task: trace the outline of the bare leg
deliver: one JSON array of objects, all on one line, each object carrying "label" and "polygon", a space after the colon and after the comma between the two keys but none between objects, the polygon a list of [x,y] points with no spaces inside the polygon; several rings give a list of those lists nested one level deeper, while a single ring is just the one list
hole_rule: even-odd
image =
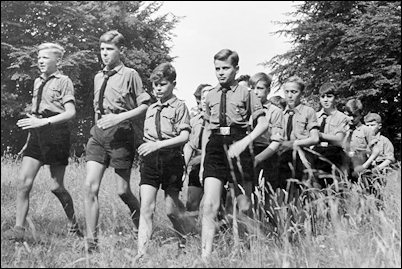
[{"label": "bare leg", "polygon": [[86,236],[90,239],[95,240],[97,237],[97,227],[99,215],[99,205],[98,196],[100,185],[106,166],[97,162],[93,161],[87,161],[87,173],[84,185],[85,193],[85,212],[86,228],[87,232]]},{"label": "bare leg", "polygon": [[179,191],[165,191],[165,196],[166,212],[168,217],[172,223],[174,228],[178,232],[179,238],[187,234],[193,230],[193,226],[195,226],[195,223],[190,223],[191,219],[187,219],[187,218],[184,214],[184,209],[181,205],[182,203],[179,199]]},{"label": "bare leg", "polygon": [[153,226],[153,216],[156,204],[156,200],[157,194],[158,189],[150,185],[144,184],[140,186],[141,207],[140,212],[139,226],[138,241],[138,256],[145,255],[146,251],[147,244],[151,237]]},{"label": "bare leg", "polygon": [[133,220],[135,227],[136,231],[137,230],[139,226],[140,210],[140,203],[133,193],[132,192],[130,188],[130,181],[131,169],[117,169],[115,170],[117,177],[118,194],[124,203],[129,207],[132,220]]},{"label": "bare leg", "polygon": [[30,157],[25,156],[22,161],[22,165],[18,179],[18,186],[16,204],[16,226],[24,226],[28,212],[29,208],[29,195],[33,185],[34,180],[42,164],[41,162],[37,160]]},{"label": "bare leg", "polygon": [[65,212],[70,223],[71,227],[77,227],[78,229],[78,224],[76,218],[74,210],[73,201],[70,194],[65,188],[64,184],[64,180],[65,170],[66,166],[62,165],[50,165],[49,167],[51,176],[53,183],[51,190],[59,200]]},{"label": "bare leg", "polygon": [[219,179],[212,177],[206,177],[204,184],[204,198],[203,207],[202,230],[202,256],[204,259],[209,258],[212,252],[213,240],[215,233],[217,224],[216,219],[219,208],[222,189],[222,183]]}]

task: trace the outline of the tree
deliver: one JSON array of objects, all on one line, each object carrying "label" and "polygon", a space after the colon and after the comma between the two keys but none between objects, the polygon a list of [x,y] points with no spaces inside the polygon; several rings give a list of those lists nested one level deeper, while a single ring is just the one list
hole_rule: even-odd
[{"label": "tree", "polygon": [[36,46],[44,42],[57,42],[67,49],[63,60],[61,70],[72,79],[75,89],[77,116],[72,123],[72,141],[74,145],[82,145],[88,140],[89,130],[93,123],[93,78],[97,71],[103,68],[99,53],[99,36],[109,30],[116,29],[125,36],[127,49],[123,61],[127,66],[135,68],[139,73],[148,92],[152,89],[148,78],[152,70],[160,63],[164,61],[173,61],[169,54],[170,48],[167,44],[171,40],[172,30],[179,20],[175,15],[167,14],[159,16],[154,15],[162,5],[161,1],[147,4],[139,1],[1,1],[1,80],[2,153],[7,146],[12,146],[12,152],[18,151],[25,141],[26,133],[18,129],[15,125],[16,121],[23,116],[31,102],[34,79],[39,75],[36,65]]},{"label": "tree", "polygon": [[341,100],[345,102],[348,98],[355,97],[362,99],[366,111],[377,112],[383,117],[383,133],[390,138],[392,142],[400,148],[401,134],[401,110],[400,106],[401,76],[401,3],[397,1],[307,1],[297,6],[297,11],[291,14],[295,19],[284,23],[284,29],[275,33],[287,35],[292,37],[293,48],[284,54],[276,56],[264,64],[270,66],[281,82],[291,75],[297,75],[303,78],[307,83],[308,91],[312,93],[307,100],[317,99],[318,88],[325,82],[331,81],[339,86]]}]

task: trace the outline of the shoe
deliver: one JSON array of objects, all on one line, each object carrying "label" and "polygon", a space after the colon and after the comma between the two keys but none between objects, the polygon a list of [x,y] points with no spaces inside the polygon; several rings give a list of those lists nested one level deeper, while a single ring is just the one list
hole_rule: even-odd
[{"label": "shoe", "polygon": [[90,254],[97,253],[101,252],[100,251],[98,243],[98,239],[91,239],[87,238],[85,246],[85,251],[86,251]]},{"label": "shoe", "polygon": [[26,230],[24,227],[20,226],[13,226],[15,227],[11,228],[3,234],[6,239],[11,240],[18,242],[23,242],[25,239],[25,234]]},{"label": "shoe", "polygon": [[71,236],[77,236],[81,238],[85,237],[84,236],[84,235],[79,228],[78,224],[74,224],[76,225],[70,225],[68,228],[68,235]]}]

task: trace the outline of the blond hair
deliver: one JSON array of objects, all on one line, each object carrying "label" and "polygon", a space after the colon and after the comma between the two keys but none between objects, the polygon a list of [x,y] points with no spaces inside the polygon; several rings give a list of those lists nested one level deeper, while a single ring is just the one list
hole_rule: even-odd
[{"label": "blond hair", "polygon": [[62,59],[64,55],[65,51],[63,47],[60,45],[56,43],[45,42],[47,43],[43,43],[38,46],[38,51],[40,51],[46,49],[50,49],[58,58]]}]

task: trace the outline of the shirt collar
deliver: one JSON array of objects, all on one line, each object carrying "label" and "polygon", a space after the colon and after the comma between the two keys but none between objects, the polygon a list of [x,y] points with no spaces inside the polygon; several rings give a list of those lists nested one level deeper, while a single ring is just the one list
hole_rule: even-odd
[{"label": "shirt collar", "polygon": [[287,105],[285,109],[284,114],[289,113],[289,111],[293,110],[294,111],[300,113],[301,107],[302,109],[302,105],[300,102],[300,104],[295,107],[296,108],[290,109],[288,105]]},{"label": "shirt collar", "polygon": [[161,104],[160,100],[156,100],[158,101],[154,104],[157,106],[160,106],[165,107],[172,106],[172,103],[176,101],[177,99],[176,95],[173,94],[171,98],[166,101],[162,103]]},{"label": "shirt collar", "polygon": [[[53,77],[51,76],[58,78],[60,78],[61,74],[61,73],[58,69],[57,71],[51,74],[48,78]],[[40,78],[43,80],[45,80],[43,73],[42,75],[41,73]]]},{"label": "shirt collar", "polygon": [[329,114],[325,113],[323,107],[321,110],[317,112],[317,116],[320,117],[321,117],[325,114],[328,116],[334,116],[338,111],[337,109],[333,110],[332,113]]},{"label": "shirt collar", "polygon": [[[233,85],[229,86],[229,90],[230,90],[234,92],[237,88],[239,86],[237,82],[236,81]],[[218,91],[222,91],[223,88],[222,85],[218,84],[217,89]]]},{"label": "shirt collar", "polygon": [[[112,69],[113,71],[114,69],[117,73],[115,74],[119,74],[121,75],[123,71],[123,68],[124,64],[122,63]],[[110,70],[109,70],[105,67],[106,68],[102,68],[104,69],[102,70],[104,74],[108,71],[112,71]]]}]

